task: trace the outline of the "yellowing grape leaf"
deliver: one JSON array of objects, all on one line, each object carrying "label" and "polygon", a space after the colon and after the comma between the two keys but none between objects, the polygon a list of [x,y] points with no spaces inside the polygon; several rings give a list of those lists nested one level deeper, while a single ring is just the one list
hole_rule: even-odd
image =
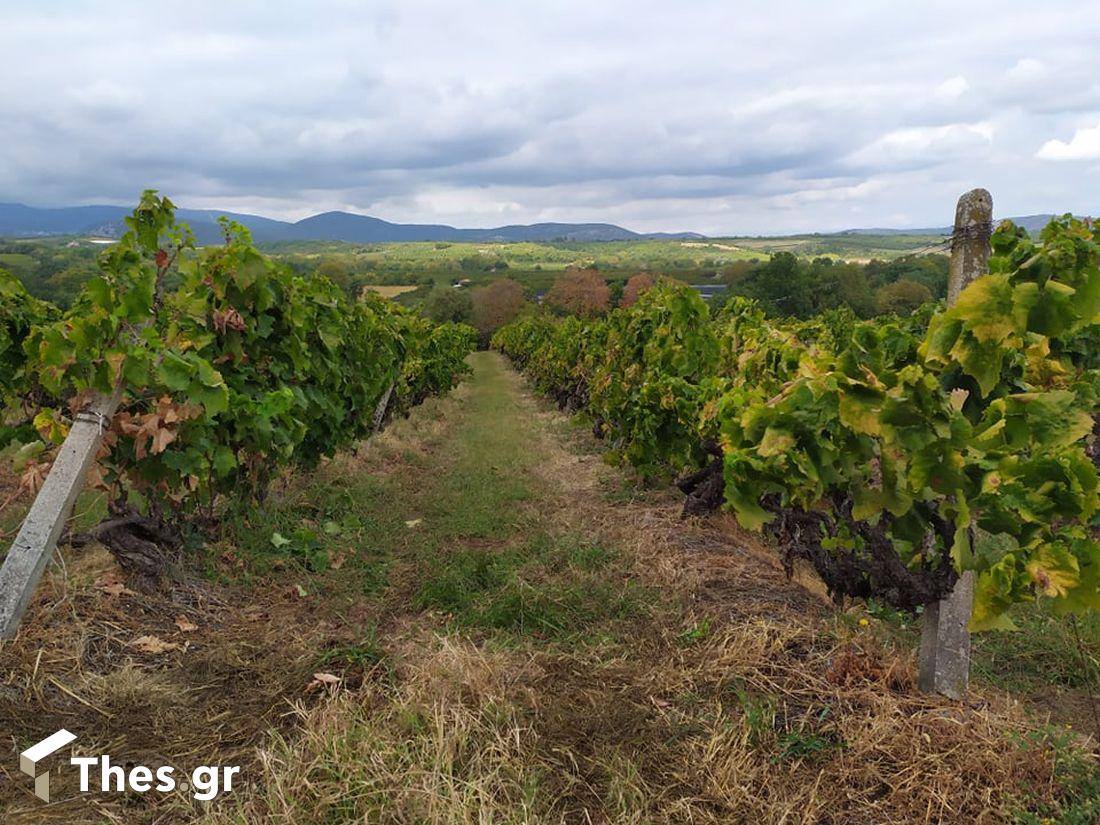
[{"label": "yellowing grape leaf", "polygon": [[792,435],[788,432],[770,427],[765,430],[764,436],[757,447],[758,454],[763,457],[770,457],[784,454],[794,445],[795,441]]},{"label": "yellowing grape leaf", "polygon": [[964,320],[967,329],[981,343],[1000,343],[1016,331],[1019,318],[1014,301],[1014,289],[1005,276],[988,275],[976,279],[960,294],[951,314]]},{"label": "yellowing grape leaf", "polygon": [[1051,597],[1063,597],[1079,583],[1079,566],[1077,560],[1066,548],[1056,545],[1043,545],[1026,565],[1026,569],[1036,587],[1043,595]]}]

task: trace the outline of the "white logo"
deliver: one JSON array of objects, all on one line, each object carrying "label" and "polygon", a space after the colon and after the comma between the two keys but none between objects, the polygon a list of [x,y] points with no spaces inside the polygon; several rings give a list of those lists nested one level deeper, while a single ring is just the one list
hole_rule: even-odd
[{"label": "white logo", "polygon": [[65,729],[61,729],[48,737],[20,753],[20,767],[23,772],[35,779],[35,794],[45,802],[49,803],[49,770],[38,776],[37,771],[38,763],[75,740],[76,736]]}]

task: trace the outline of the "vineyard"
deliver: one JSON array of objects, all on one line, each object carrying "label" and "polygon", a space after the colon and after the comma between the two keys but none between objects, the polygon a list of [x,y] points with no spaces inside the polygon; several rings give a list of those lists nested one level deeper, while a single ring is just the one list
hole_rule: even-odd
[{"label": "vineyard", "polygon": [[327,280],[295,277],[256,252],[245,228],[224,220],[225,245],[198,250],[187,226],[176,222],[172,202],[147,191],[127,224],[129,231],[101,257],[102,275],[90,281],[67,313],[30,297],[11,276],[0,275],[0,396],[11,420],[0,433],[0,446],[11,456],[24,488],[35,493],[44,480],[54,447],[62,443],[92,397],[118,395],[117,412],[109,419],[94,469],[94,484],[107,492],[108,517],[90,534],[113,550],[124,567],[153,580],[165,571],[165,549],[180,549],[188,534],[215,527],[221,510],[264,499],[272,480],[287,467],[308,469],[377,429],[385,417],[405,413],[430,395],[449,391],[468,369],[464,360],[473,347],[473,329],[455,325],[435,325],[377,296],[353,303]]},{"label": "vineyard", "polygon": [[[149,191],[71,308],[61,311],[0,274],[1,524],[10,563],[76,436],[88,433],[94,461],[45,546],[51,565],[0,647],[0,723],[14,755],[59,727],[76,733],[79,754],[109,753],[119,765],[239,765],[243,784],[212,803],[186,793],[79,793],[71,770],[56,770],[47,806],[9,759],[0,768],[0,808],[11,823],[74,822],[728,823],[748,822],[1092,823],[1100,813],[1092,691],[1099,664],[1077,635],[1094,645],[1099,604],[1100,226],[1065,216],[1034,240],[1009,223],[977,239],[993,249],[987,272],[943,305],[867,321],[835,308],[809,320],[772,317],[743,296],[712,310],[693,288],[663,278],[603,317],[560,316],[529,303],[477,353],[477,332],[463,324],[438,324],[368,291],[357,301],[323,277],[300,275],[256,250],[245,228],[223,221],[224,244],[199,248],[167,200]],[[976,644],[976,685],[962,699],[924,688],[914,668],[914,616],[951,599],[967,575],[975,580],[971,630],[1006,643]]]},{"label": "vineyard", "polygon": [[681,473],[687,513],[729,507],[743,527],[775,535],[788,571],[799,558],[812,564],[838,601],[846,596],[875,597],[896,608],[909,610],[944,598],[964,570],[978,573],[971,629],[1010,629],[1009,607],[1043,597],[1065,614],[1100,608],[1100,543],[1097,538],[1098,470],[1094,433],[1100,430],[1100,268],[1100,226],[1068,217],[1050,223],[1037,244],[1008,222],[993,234],[990,272],[968,286],[950,310],[870,323],[836,312],[805,323],[769,320],[751,301],[735,300],[713,318],[694,291],[670,284],[648,290],[636,305],[594,322],[530,317],[499,330],[492,342],[566,408],[588,410],[614,461],[620,459],[647,474]]}]

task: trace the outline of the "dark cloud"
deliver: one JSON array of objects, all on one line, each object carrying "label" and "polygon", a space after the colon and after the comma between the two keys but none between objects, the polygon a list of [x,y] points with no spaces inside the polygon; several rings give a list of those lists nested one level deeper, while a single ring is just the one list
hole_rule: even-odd
[{"label": "dark cloud", "polygon": [[160,187],[180,203],[295,217],[324,209],[347,208],[391,219],[478,225],[537,220],[613,220],[635,228],[746,232],[946,223],[958,193],[977,184],[991,188],[1001,212],[1096,211],[1090,199],[1100,173],[1092,136],[1100,125],[1100,20],[1081,3],[1055,2],[1015,10],[994,2],[901,4],[871,2],[748,4],[701,0],[688,6],[640,0],[530,2],[318,2],[297,5],[197,0],[168,18],[157,4],[120,2],[104,7],[86,2],[7,2],[0,37],[0,199],[46,205],[131,200],[146,186]]}]

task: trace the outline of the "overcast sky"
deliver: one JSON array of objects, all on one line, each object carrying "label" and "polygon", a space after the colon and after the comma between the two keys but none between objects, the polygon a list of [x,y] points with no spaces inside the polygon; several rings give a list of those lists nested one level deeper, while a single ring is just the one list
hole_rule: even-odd
[{"label": "overcast sky", "polygon": [[190,0],[186,3],[4,0],[0,4],[0,200],[43,205],[133,203],[142,188],[157,187],[184,206],[233,209],[292,219],[335,208],[401,221],[483,226],[540,221],[609,221],[639,230],[691,230],[718,234],[949,224],[957,195],[977,185],[991,189],[998,215],[1070,211],[1096,214],[1100,189],[1100,12],[1090,2],[772,2],[608,0],[392,2]]}]

